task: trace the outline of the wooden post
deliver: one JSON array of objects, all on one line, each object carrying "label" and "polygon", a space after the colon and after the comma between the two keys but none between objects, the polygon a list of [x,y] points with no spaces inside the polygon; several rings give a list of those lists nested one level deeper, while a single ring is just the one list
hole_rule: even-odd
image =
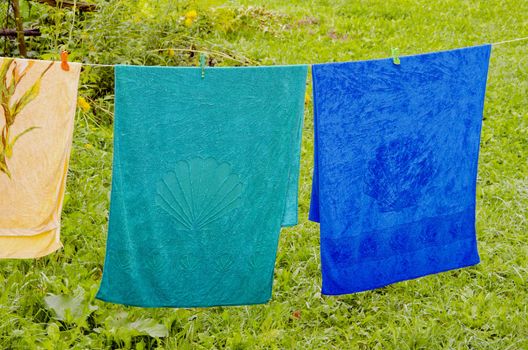
[{"label": "wooden post", "polygon": [[27,51],[25,43],[24,33],[23,22],[20,12],[20,9],[19,0],[11,0],[14,14],[17,33],[17,37],[20,55],[24,57],[27,57]]}]

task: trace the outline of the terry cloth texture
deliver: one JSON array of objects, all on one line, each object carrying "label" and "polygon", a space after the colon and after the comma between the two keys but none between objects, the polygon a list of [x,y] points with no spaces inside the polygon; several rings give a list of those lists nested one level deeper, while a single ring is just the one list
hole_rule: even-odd
[{"label": "terry cloth texture", "polygon": [[98,298],[111,302],[148,307],[184,307],[265,303],[270,298],[277,245],[281,226],[296,225],[300,145],[307,66],[233,68],[206,68],[203,80],[200,68],[132,67],[119,65],[116,69],[116,103],[114,161],[110,219],[104,274]]},{"label": "terry cloth texture", "polygon": [[315,118],[315,160],[310,219],[320,223],[323,294],[345,294],[377,288],[395,282],[479,263],[475,230],[475,193],[480,134],[487,75],[491,46],[482,46],[401,58],[401,65],[394,65],[391,59],[317,65],[313,66]]},{"label": "terry cloth texture", "polygon": [[60,219],[71,147],[77,96],[77,91],[81,65],[71,62],[69,71],[61,70],[61,62],[4,58],[0,59],[0,258],[35,258],[49,254],[62,247],[60,240]]}]

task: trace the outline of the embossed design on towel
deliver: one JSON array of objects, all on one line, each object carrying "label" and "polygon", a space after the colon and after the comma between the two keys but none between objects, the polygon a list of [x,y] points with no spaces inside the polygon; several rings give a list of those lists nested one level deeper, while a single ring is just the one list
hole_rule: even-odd
[{"label": "embossed design on towel", "polygon": [[219,163],[213,158],[194,158],[190,160],[179,161],[173,170],[167,173],[158,184],[156,202],[163,210],[169,214],[180,229],[196,233],[207,230],[209,226],[233,210],[239,207],[244,186],[238,175],[233,173],[231,167],[228,163]]},{"label": "embossed design on towel", "polygon": [[381,212],[399,211],[416,205],[423,194],[425,186],[430,183],[435,171],[434,156],[432,152],[426,152],[427,148],[422,137],[404,137],[391,141],[378,147],[375,152],[375,157],[368,162],[368,169],[366,173],[364,192],[376,200]]},{"label": "embossed design on towel", "polygon": [[[35,126],[29,127],[15,135],[12,135],[12,128],[17,118],[24,108],[39,95],[42,77],[46,74],[53,64],[52,61],[36,80],[21,96],[18,100],[14,100],[13,97],[17,91],[19,84],[34,65],[35,61],[17,61],[13,59],[5,58],[0,68],[0,100],[1,110],[3,114],[4,124],[1,131],[0,146],[0,170],[10,178],[12,177],[7,162],[7,160],[13,156],[13,149],[18,139],[22,136],[39,127]],[[11,75],[10,79],[7,78]]]},{"label": "embossed design on towel", "polygon": [[[231,212],[241,206],[244,185],[240,177],[233,172],[231,165],[225,162],[219,162],[213,158],[202,158],[198,157],[177,162],[173,170],[166,173],[157,185],[156,204],[173,219],[176,231],[186,236],[188,240],[175,245],[173,249],[183,254],[176,266],[188,281],[189,292],[204,298],[214,290],[221,288],[223,276],[234,267],[235,257],[225,247],[231,244],[228,236],[224,241],[224,245],[213,244],[208,235],[214,235],[218,237],[225,235],[226,228],[231,226],[221,221],[228,219]],[[212,267],[209,278],[204,280],[194,278],[199,274]],[[201,257],[192,252],[203,252]],[[153,271],[152,266],[147,266],[148,270]],[[166,271],[165,267],[159,271]]]}]

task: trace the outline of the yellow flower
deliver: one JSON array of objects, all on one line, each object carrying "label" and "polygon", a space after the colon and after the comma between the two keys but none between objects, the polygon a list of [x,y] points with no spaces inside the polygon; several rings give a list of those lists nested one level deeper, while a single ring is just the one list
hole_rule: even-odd
[{"label": "yellow flower", "polygon": [[198,15],[197,16],[197,11],[195,10],[191,10],[189,11],[185,14],[185,18],[188,19],[194,20],[196,19]]},{"label": "yellow flower", "polygon": [[190,27],[193,23],[195,19],[196,19],[198,15],[196,10],[191,10],[185,13],[185,18],[184,23],[186,27]]},{"label": "yellow flower", "polygon": [[170,57],[174,57],[175,55],[175,53],[173,49],[168,49],[167,51],[167,55]]},{"label": "yellow flower", "polygon": [[81,97],[78,98],[78,103],[77,103],[79,108],[81,108],[84,112],[88,112],[89,111],[91,107],[89,103],[87,102],[85,98]]},{"label": "yellow flower", "polygon": [[304,99],[305,105],[309,104],[311,100],[311,96],[309,92],[307,91],[305,94],[305,101]]},{"label": "yellow flower", "polygon": [[85,150],[86,149],[93,149],[93,146],[91,144],[87,143],[84,145]]},{"label": "yellow flower", "polygon": [[186,18],[184,22],[185,26],[187,27],[191,27],[193,22],[193,20],[189,18]]}]

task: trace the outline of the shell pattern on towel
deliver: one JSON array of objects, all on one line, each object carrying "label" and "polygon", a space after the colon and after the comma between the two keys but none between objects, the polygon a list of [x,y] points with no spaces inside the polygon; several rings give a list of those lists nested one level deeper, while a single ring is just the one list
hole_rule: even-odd
[{"label": "shell pattern on towel", "polygon": [[376,200],[381,212],[399,211],[406,208],[416,206],[435,173],[435,158],[423,141],[423,137],[404,137],[379,146],[376,150],[374,158],[369,161],[365,181],[365,193]]},{"label": "shell pattern on towel", "polygon": [[156,203],[168,214],[172,217],[174,222],[181,230],[196,231],[205,230],[222,217],[240,206],[243,189],[243,184],[238,175],[233,173],[230,165],[226,162],[220,163],[213,158],[195,158],[177,162],[173,170],[168,172],[159,182],[157,188]]}]

